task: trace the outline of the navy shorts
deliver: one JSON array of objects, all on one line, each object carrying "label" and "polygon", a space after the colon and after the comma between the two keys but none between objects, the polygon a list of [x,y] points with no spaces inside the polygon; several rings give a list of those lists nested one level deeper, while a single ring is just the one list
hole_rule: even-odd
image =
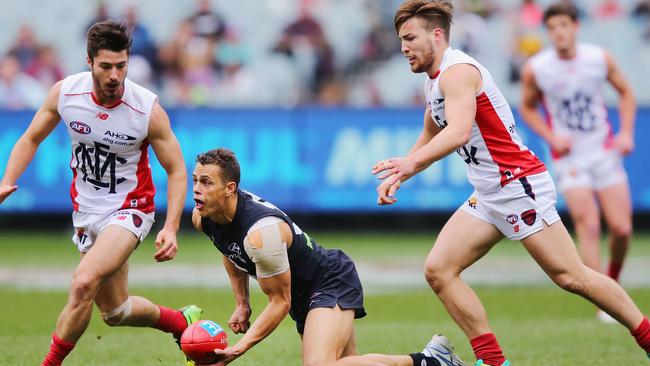
[{"label": "navy shorts", "polygon": [[366,314],[363,304],[363,290],[354,263],[343,251],[336,249],[327,250],[328,262],[327,270],[319,284],[313,287],[314,290],[293,302],[290,312],[291,317],[296,323],[297,330],[299,334],[303,334],[307,315],[310,310],[317,308],[334,308],[337,304],[341,309],[348,310],[354,310],[356,319],[364,317]]}]

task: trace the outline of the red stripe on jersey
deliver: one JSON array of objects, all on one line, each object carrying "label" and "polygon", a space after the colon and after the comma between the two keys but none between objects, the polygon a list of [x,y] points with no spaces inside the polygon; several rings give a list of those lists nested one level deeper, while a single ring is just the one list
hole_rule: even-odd
[{"label": "red stripe on jersey", "polygon": [[74,160],[74,155],[72,155],[71,158],[70,166],[73,173],[73,177],[71,186],[70,191],[70,195],[72,200],[73,208],[74,211],[78,211],[79,207],[79,205],[76,199],[78,195],[78,192],[76,188],[77,171],[76,167],[72,167],[72,163]]},{"label": "red stripe on jersey", "polygon": [[511,136],[486,94],[483,93],[476,98],[477,103],[476,122],[490,154],[493,160],[498,166],[501,177],[501,186],[504,186],[512,180],[546,171],[544,164],[529,150],[521,150],[520,146],[512,140]]},{"label": "red stripe on jersey", "polygon": [[141,152],[140,159],[137,165],[137,170],[136,174],[137,184],[136,188],[132,191],[128,193],[124,202],[120,209],[136,208],[144,213],[149,213],[155,210],[154,202],[155,188],[153,184],[151,170],[149,166],[148,151],[149,141],[145,139],[142,143],[140,148]]}]

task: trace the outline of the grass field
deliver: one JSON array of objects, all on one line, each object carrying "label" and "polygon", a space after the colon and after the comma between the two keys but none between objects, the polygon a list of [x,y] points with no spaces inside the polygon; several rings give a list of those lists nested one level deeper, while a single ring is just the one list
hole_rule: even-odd
[{"label": "grass field", "polygon": [[[595,320],[593,307],[581,299],[550,286],[513,287],[498,286],[477,288],[490,317],[492,327],[507,355],[516,366],[540,365],[644,365],[648,361],[624,328],[618,325],[606,325]],[[431,291],[424,289],[400,290],[391,289],[386,291],[370,291],[366,296],[367,317],[356,322],[357,343],[360,352],[404,354],[420,350],[433,333],[440,332],[447,335],[456,345],[458,353],[467,361],[473,361],[471,349],[458,327],[453,323]],[[65,291],[19,288],[6,284],[0,287],[1,310],[0,315],[0,365],[37,365],[47,349],[54,324],[67,296]],[[65,365],[182,365],[181,355],[169,336],[150,329],[110,328],[104,325],[95,312],[91,325]],[[20,266],[45,267],[74,267],[78,256],[64,233],[1,233],[0,238],[0,269],[8,270]],[[421,234],[396,235],[376,234],[342,234],[312,233],[314,237],[324,246],[342,248],[356,260],[386,262],[401,258],[424,258],[434,237]],[[234,304],[229,289],[135,287],[132,293],[146,296],[155,302],[176,308],[193,302],[205,308],[205,317],[224,324],[227,320]],[[300,344],[292,320],[288,319],[270,336],[233,365],[300,365]],[[182,263],[208,263],[219,260],[214,249],[200,236],[190,235],[179,238],[183,249],[175,261]],[[498,245],[489,255],[516,259],[527,254],[518,244],[505,242]],[[635,238],[632,257],[650,260],[650,237],[641,234]],[[133,256],[133,265],[151,263],[152,243],[148,239]],[[650,311],[650,289],[629,289],[632,296],[646,313]],[[265,296],[253,290],[252,303],[255,318],[265,304]],[[231,344],[238,338],[229,333]],[[399,245],[399,256],[395,255],[395,247]]]}]

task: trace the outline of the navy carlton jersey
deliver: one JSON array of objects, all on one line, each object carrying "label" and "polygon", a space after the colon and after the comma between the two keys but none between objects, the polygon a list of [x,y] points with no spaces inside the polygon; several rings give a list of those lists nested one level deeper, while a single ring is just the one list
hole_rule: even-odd
[{"label": "navy carlton jersey", "polygon": [[256,267],[245,251],[243,242],[249,230],[256,222],[265,217],[273,216],[284,220],[291,229],[293,237],[292,245],[288,248],[288,256],[291,274],[292,288],[292,295],[294,299],[310,290],[319,283],[328,267],[327,250],[321,247],[305,233],[282,211],[270,203],[246,191],[238,190],[238,201],[235,215],[232,222],[228,225],[221,226],[208,218],[201,218],[202,230],[212,241],[219,251],[231,261],[236,267],[252,276],[256,276]]}]

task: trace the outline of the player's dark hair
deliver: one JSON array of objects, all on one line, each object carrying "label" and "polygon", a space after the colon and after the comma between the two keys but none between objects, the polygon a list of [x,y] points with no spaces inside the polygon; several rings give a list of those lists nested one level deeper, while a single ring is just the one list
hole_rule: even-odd
[{"label": "player's dark hair", "polygon": [[453,21],[453,13],[454,7],[450,1],[436,0],[406,0],[400,5],[395,14],[394,22],[395,28],[398,33],[400,28],[405,22],[414,17],[420,18],[426,21],[428,25],[428,29],[432,30],[436,28],[441,28],[445,33],[445,39],[449,43],[450,28]]},{"label": "player's dark hair", "polygon": [[551,17],[563,15],[569,16],[573,22],[577,22],[578,18],[578,13],[577,9],[574,5],[570,4],[562,3],[558,3],[550,6],[544,11],[543,16],[543,21],[545,25]]},{"label": "player's dark hair", "polygon": [[123,24],[108,20],[108,21],[99,22],[92,25],[89,29],[87,35],[87,54],[91,61],[93,61],[98,52],[103,49],[118,52],[126,49],[129,54],[132,42],[131,35],[125,24]]},{"label": "player's dark hair", "polygon": [[240,167],[237,159],[235,155],[231,150],[224,148],[217,148],[197,155],[196,162],[197,162],[203,165],[211,164],[216,165],[221,169],[224,180],[226,183],[231,181],[236,183],[239,187],[240,179]]}]

